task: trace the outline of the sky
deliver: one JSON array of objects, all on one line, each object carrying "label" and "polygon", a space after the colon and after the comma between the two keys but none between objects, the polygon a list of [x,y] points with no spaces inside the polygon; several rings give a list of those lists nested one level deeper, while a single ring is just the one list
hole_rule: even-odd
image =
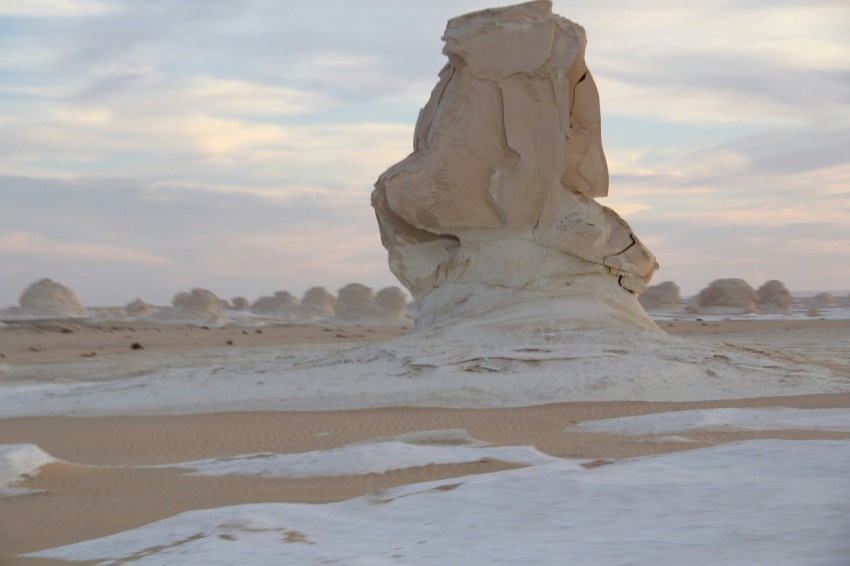
[{"label": "sky", "polygon": [[[71,287],[85,305],[122,305],[136,298],[167,305],[176,293],[202,286],[222,297],[259,297],[282,289],[298,294],[317,284],[333,291],[355,280],[377,289],[398,283],[389,272],[369,198],[377,175],[412,151],[413,127],[445,61],[440,38],[448,18],[494,5],[493,0],[325,0],[319,3],[282,0],[0,0],[0,306],[13,306],[29,284],[45,276]],[[793,291],[850,289],[850,5],[844,0],[645,0],[554,0],[554,11],[584,26],[588,36],[587,61],[600,90],[604,145],[611,174],[610,196],[599,201],[620,213],[661,263],[652,283],[673,280],[688,296],[717,278],[741,277],[755,287],[777,278]]]}]

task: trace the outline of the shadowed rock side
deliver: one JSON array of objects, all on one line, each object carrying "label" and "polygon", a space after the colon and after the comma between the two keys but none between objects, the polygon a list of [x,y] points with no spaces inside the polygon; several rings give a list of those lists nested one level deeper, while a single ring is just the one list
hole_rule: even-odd
[{"label": "shadowed rock side", "polygon": [[608,195],[608,171],[602,146],[598,92],[584,60],[586,39],[583,28],[551,12],[551,1],[542,0],[509,7],[480,11],[450,20],[446,29],[444,53],[449,59],[416,124],[413,153],[380,176],[371,197],[392,271],[419,302],[416,328],[428,327],[447,320],[474,316],[517,303],[548,303],[550,315],[556,298],[565,318],[575,319],[575,303],[590,301],[600,307],[583,320],[592,326],[630,324],[655,329],[633,295],[644,290],[657,266],[654,256],[643,246],[622,218],[593,199]]}]

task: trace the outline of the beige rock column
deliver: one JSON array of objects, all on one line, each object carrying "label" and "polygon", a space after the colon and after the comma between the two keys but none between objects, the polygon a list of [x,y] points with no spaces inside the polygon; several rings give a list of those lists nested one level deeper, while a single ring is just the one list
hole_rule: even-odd
[{"label": "beige rock column", "polygon": [[549,0],[471,13],[448,21],[443,52],[449,59],[416,124],[413,153],[380,176],[371,197],[392,271],[419,302],[416,325],[418,329],[525,305],[525,315],[538,308],[542,316],[557,319],[559,324],[593,328],[629,325],[655,328],[633,295],[645,289],[658,263],[617,214],[593,200],[608,194],[608,170],[602,146],[598,92],[584,60],[586,40],[583,27],[552,13]]}]

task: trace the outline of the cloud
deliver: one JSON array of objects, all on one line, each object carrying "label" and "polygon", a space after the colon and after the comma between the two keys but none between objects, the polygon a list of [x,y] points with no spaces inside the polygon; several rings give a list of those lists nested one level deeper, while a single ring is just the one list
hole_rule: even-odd
[{"label": "cloud", "polygon": [[147,264],[171,264],[175,262],[168,258],[133,249],[103,245],[50,240],[30,232],[9,232],[0,235],[0,253],[12,256],[18,256],[42,258],[58,258],[88,261]]},{"label": "cloud", "polygon": [[107,3],[94,0],[5,0],[0,6],[0,17],[73,17],[96,16],[111,12],[115,8]]},{"label": "cloud", "polygon": [[[0,155],[0,227],[40,250],[55,244],[95,246],[83,251],[130,250],[177,263],[122,264],[121,273],[92,265],[83,255],[37,260],[14,254],[3,269],[18,278],[0,285],[0,291],[51,274],[120,301],[131,299],[110,289],[165,301],[182,286],[201,285],[223,293],[251,295],[318,284],[332,286],[360,278],[372,285],[392,283],[367,200],[377,175],[411,151],[413,126],[444,62],[439,38],[449,17],[493,5],[489,0],[436,0],[418,3],[334,0],[310,4],[272,0],[3,2],[0,19],[14,9],[46,17],[4,17],[0,45]],[[699,287],[716,276],[776,277],[796,288],[826,286],[846,275],[850,242],[850,165],[844,151],[850,144],[850,6],[837,0],[674,3],[666,0],[596,2],[555,0],[555,9],[588,29],[587,61],[600,87],[605,147],[612,176],[611,197],[600,201],[623,214],[663,263],[659,277],[682,277],[682,287]]]}]

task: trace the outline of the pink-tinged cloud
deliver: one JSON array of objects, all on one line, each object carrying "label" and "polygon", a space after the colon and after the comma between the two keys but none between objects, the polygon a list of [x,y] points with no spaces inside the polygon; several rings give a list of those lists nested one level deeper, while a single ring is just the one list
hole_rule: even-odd
[{"label": "pink-tinged cloud", "polygon": [[54,241],[31,232],[18,231],[0,234],[0,253],[37,258],[54,258],[153,265],[169,265],[176,264],[173,260],[143,251],[130,248],[79,243]]}]

